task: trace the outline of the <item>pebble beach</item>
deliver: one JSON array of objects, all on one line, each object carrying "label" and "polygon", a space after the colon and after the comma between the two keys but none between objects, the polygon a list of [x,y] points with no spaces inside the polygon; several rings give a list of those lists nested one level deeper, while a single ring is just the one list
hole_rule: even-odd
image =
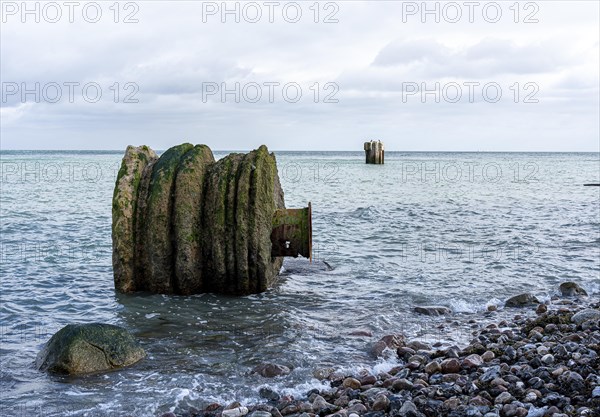
[{"label": "pebble beach", "polygon": [[[514,315],[512,319],[494,322],[495,306],[489,306],[486,322],[473,332],[473,338],[467,346],[451,346],[441,349],[419,340],[407,340],[403,334],[386,335],[368,347],[373,357],[397,355],[400,364],[376,374],[365,371],[354,374],[347,374],[334,368],[316,369],[313,375],[327,384],[327,389],[314,389],[299,397],[281,394],[266,386],[258,390],[264,402],[250,405],[237,402],[227,404],[212,403],[202,410],[190,410],[185,414],[165,413],[161,417],[189,416],[216,417],[374,417],[564,417],[571,416],[600,417],[600,303],[598,299],[587,297],[584,290],[574,283],[562,283],[559,294],[542,304],[530,294],[522,294],[507,300],[507,306]],[[266,364],[254,369],[267,379],[284,377],[289,370],[283,365]],[[429,314],[441,313],[430,307]]]}]

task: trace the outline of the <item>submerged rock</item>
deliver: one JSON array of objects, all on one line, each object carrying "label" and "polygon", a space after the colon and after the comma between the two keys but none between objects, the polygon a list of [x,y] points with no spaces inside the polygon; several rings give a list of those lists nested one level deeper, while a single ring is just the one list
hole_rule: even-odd
[{"label": "submerged rock", "polygon": [[53,335],[38,355],[36,362],[38,369],[52,373],[75,375],[97,372],[107,371],[131,365],[145,357],[145,352],[131,335],[123,328],[113,325],[97,323],[89,324],[69,324]]},{"label": "submerged rock", "polygon": [[385,350],[389,349],[394,351],[401,347],[405,346],[405,339],[403,335],[399,334],[393,335],[387,335],[383,337],[371,347],[371,354],[376,357],[382,356]]},{"label": "submerged rock", "polygon": [[271,388],[269,387],[261,387],[259,390],[259,396],[270,401],[279,401],[281,397],[278,393]]},{"label": "submerged rock", "polygon": [[252,372],[260,375],[267,378],[272,378],[278,376],[288,375],[292,371],[286,366],[277,364],[269,363],[264,363],[266,364],[261,364],[255,367]]},{"label": "submerged rock", "polygon": [[447,307],[443,306],[416,306],[415,308],[414,306],[414,311],[420,314],[422,314],[432,316],[436,316],[448,314],[451,314],[451,310]]},{"label": "submerged rock", "polygon": [[540,301],[534,296],[528,293],[524,293],[510,298],[506,301],[505,306],[510,307],[522,307],[531,305],[536,304],[540,304]]},{"label": "submerged rock", "polygon": [[309,263],[304,260],[300,258],[286,258],[283,263],[284,273],[287,274],[296,274],[294,275],[311,274],[317,272],[323,272],[332,271],[334,268],[327,262],[322,260],[314,259]]},{"label": "submerged rock", "polygon": [[565,282],[559,285],[559,290],[562,296],[569,297],[578,296],[587,296],[587,293],[581,286],[574,282]]}]

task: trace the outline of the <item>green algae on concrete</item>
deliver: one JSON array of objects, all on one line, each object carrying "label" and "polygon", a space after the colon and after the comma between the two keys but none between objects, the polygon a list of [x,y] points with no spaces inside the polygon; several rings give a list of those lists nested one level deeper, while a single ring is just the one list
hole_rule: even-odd
[{"label": "green algae on concrete", "polygon": [[239,276],[237,268],[236,255],[236,232],[238,221],[236,216],[237,194],[237,180],[240,178],[238,173],[240,164],[243,160],[244,154],[229,154],[226,158],[231,158],[231,167],[227,179],[227,186],[225,199],[226,203],[225,218],[226,222],[225,256],[225,267],[226,271],[225,292],[231,294],[237,293],[236,289]]},{"label": "green algae on concrete", "polygon": [[215,161],[212,151],[205,145],[197,145],[183,156],[175,180],[175,203],[173,209],[173,220],[175,251],[175,291],[180,294],[195,294],[203,291],[202,266],[203,262],[202,251],[202,237],[205,231],[201,223],[204,198],[204,184],[208,169]]},{"label": "green algae on concrete", "polygon": [[117,177],[113,198],[112,211],[113,223],[112,221],[113,265],[116,289],[121,292],[135,291],[135,282],[134,261],[136,208],[140,182],[144,168],[157,159],[156,153],[146,146],[135,147],[128,146]]},{"label": "green algae on concrete", "polygon": [[173,202],[173,193],[175,181],[175,175],[183,155],[193,148],[192,144],[186,143],[171,148],[162,155],[153,167],[149,186],[145,224],[144,256],[143,261],[147,267],[145,279],[146,283],[145,289],[155,293],[173,293],[173,246],[171,232],[171,222]]},{"label": "green algae on concrete", "polygon": [[[262,292],[272,285],[281,268],[283,258],[271,256],[271,236],[273,216],[277,209],[285,208],[283,193],[279,180],[275,158],[264,145],[248,154],[231,154],[216,162],[209,148],[204,145],[183,144],[169,149],[158,160],[155,155],[136,175],[136,198],[130,198],[133,222],[129,235],[130,265],[128,279],[134,283],[128,286],[118,285],[123,279],[122,269],[115,268],[115,287],[122,292],[145,290],[156,293],[194,294],[204,292],[235,294],[246,294]],[[116,189],[115,196],[122,192]]]},{"label": "green algae on concrete", "polygon": [[254,217],[254,241],[251,245],[251,257],[256,266],[255,277],[256,292],[263,292],[272,284],[282,265],[282,258],[272,258],[270,237],[272,226],[272,218],[276,208],[284,208],[283,192],[280,185],[274,155],[268,153],[266,146],[262,145],[256,152],[255,168],[251,186],[252,193],[250,215]]},{"label": "green algae on concrete", "polygon": [[253,292],[250,281],[249,270],[249,249],[250,235],[253,227],[252,222],[252,218],[249,214],[250,184],[251,173],[254,168],[255,152],[250,152],[243,157],[237,173],[236,186],[236,194],[235,211],[236,227],[234,235],[234,245],[233,250],[235,253],[237,276],[235,290],[236,293],[249,293]]},{"label": "green algae on concrete", "polygon": [[203,228],[211,232],[203,234],[203,273],[205,277],[205,282],[209,292],[224,293],[226,276],[225,257],[226,223],[226,200],[227,180],[230,170],[232,162],[230,158],[226,157],[213,164],[210,168],[207,174],[205,190],[206,190],[203,210],[202,221]]},{"label": "green algae on concrete", "polygon": [[147,217],[148,195],[150,182],[153,169],[158,159],[158,157],[144,168],[138,189],[137,206],[136,204],[134,231],[135,237],[134,258],[134,278],[136,290],[142,290],[146,289],[147,264],[143,261],[145,253],[145,240],[147,224]]}]

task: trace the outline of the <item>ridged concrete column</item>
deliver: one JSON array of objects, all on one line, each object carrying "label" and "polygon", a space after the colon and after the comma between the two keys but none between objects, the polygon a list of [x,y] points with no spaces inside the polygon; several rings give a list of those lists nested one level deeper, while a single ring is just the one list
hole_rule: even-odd
[{"label": "ridged concrete column", "polygon": [[384,144],[380,141],[371,141],[364,143],[364,147],[366,160],[366,164],[384,164]]},{"label": "ridged concrete column", "polygon": [[[170,148],[159,157],[148,147],[128,147],[117,179],[113,200],[113,259],[115,288],[121,292],[146,291],[157,293],[190,294],[209,292],[232,294],[246,294],[262,292],[272,285],[282,265],[283,256],[298,256],[292,251],[279,253],[278,249],[273,250],[272,237],[275,219],[281,228],[281,215],[286,213],[284,198],[277,171],[275,156],[264,146],[247,154],[231,154],[216,162],[210,149],[204,145],[183,144]],[[310,246],[311,235],[308,230],[299,235],[299,228],[309,226],[304,212],[303,220],[292,228],[295,234],[288,238],[306,254],[305,248]],[[290,222],[296,221],[293,217],[297,210],[289,210]],[[296,244],[300,235],[306,241]],[[287,239],[284,233],[280,238]]]}]

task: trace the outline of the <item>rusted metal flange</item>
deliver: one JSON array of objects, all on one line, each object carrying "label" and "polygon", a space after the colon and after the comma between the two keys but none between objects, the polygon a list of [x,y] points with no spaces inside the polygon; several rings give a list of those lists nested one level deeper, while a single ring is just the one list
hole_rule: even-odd
[{"label": "rusted metal flange", "polygon": [[312,261],[312,212],[311,203],[309,202],[308,207],[297,209],[280,209],[276,210],[273,216],[273,226],[271,235],[272,251],[271,253],[272,257],[296,257],[300,255]]}]

